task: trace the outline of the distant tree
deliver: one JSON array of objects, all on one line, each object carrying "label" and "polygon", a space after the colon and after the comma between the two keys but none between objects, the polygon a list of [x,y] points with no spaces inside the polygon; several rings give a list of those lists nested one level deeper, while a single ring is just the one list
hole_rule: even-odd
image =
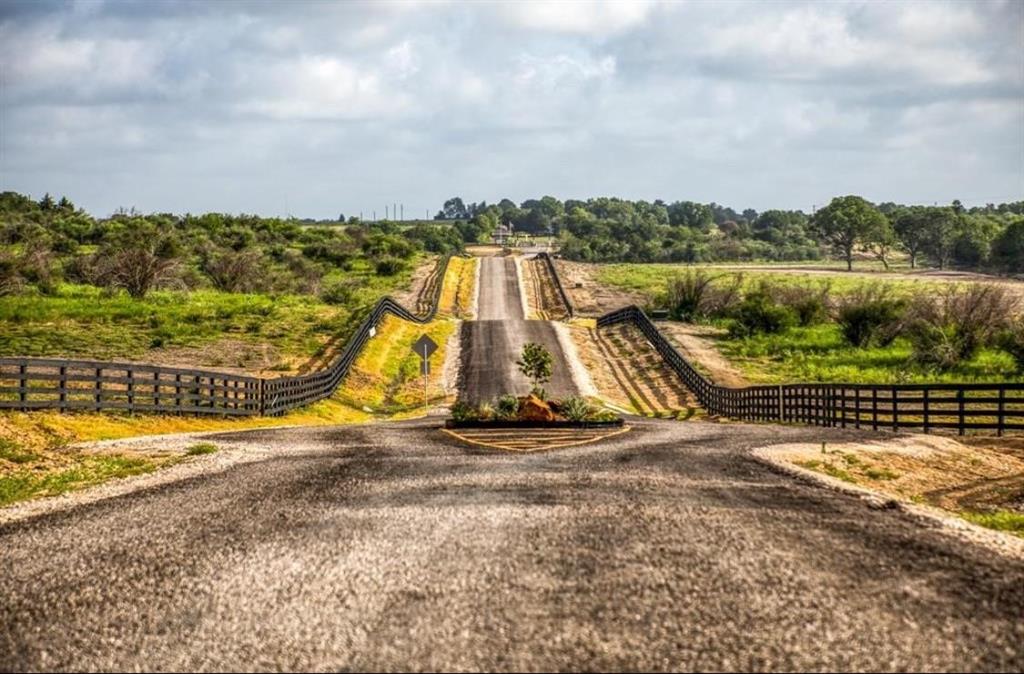
[{"label": "distant tree", "polygon": [[47,192],[44,196],[39,203],[41,210],[48,212],[56,209],[56,203],[50,194]]},{"label": "distant tree", "polygon": [[688,201],[671,203],[667,208],[668,212],[669,223],[674,226],[680,226],[707,232],[714,222],[711,209],[707,206],[699,203]]},{"label": "distant tree", "polygon": [[892,223],[894,231],[900,242],[909,255],[911,267],[916,268],[919,255],[927,248],[933,221],[937,221],[947,215],[952,216],[950,209],[912,207],[894,212]]},{"label": "distant tree", "polygon": [[468,211],[463,201],[460,197],[453,197],[445,202],[441,212],[437,215],[442,216],[436,219],[465,219],[469,217]]},{"label": "distant tree", "polygon": [[815,214],[812,222],[823,241],[833,248],[847,262],[848,270],[852,270],[853,252],[859,247],[863,247],[878,236],[879,231],[888,226],[888,221],[871,203],[858,196],[852,195],[834,198],[830,203]]},{"label": "distant tree", "polygon": [[997,237],[992,246],[992,262],[1001,270],[1010,273],[1024,273],[1024,217],[1009,224],[1003,232]]},{"label": "distant tree", "polygon": [[926,210],[927,218],[923,250],[942,269],[947,268],[952,260],[954,248],[959,232],[960,220],[955,210],[951,207],[934,207]]},{"label": "distant tree", "polygon": [[881,262],[887,271],[889,268],[889,256],[898,243],[898,239],[894,230],[888,219],[883,216],[883,220],[870,234],[864,243],[864,250],[872,255]]}]

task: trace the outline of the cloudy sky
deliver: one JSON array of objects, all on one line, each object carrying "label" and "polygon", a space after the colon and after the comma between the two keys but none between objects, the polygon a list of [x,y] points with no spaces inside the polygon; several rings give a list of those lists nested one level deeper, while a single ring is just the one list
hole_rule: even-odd
[{"label": "cloudy sky", "polygon": [[406,217],[432,214],[452,194],[470,201],[529,198],[549,193],[563,199],[605,195],[649,199],[714,201],[740,208],[811,208],[838,194],[857,193],[875,201],[984,203],[1024,199],[1024,2],[712,2],[390,3],[330,2],[23,2],[0,0],[0,189],[65,195],[100,216],[127,205],[146,211],[218,211],[322,217],[383,213],[385,204],[404,202]]}]

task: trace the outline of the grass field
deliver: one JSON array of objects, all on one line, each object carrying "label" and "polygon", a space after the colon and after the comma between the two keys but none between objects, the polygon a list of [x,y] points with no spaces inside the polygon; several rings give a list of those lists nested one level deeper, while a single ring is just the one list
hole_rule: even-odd
[{"label": "grass field", "polygon": [[[653,300],[664,294],[667,280],[690,269],[704,271],[713,276],[728,280],[738,274],[742,274],[744,288],[752,288],[764,280],[780,284],[801,284],[815,287],[828,286],[832,292],[840,295],[854,291],[867,285],[885,283],[897,294],[934,290],[944,287],[949,282],[923,276],[916,278],[888,278],[877,276],[865,269],[849,274],[826,263],[801,266],[803,273],[792,265],[779,265],[779,271],[766,270],[764,265],[750,265],[750,269],[743,269],[741,265],[722,267],[711,265],[628,264],[600,265],[595,278],[599,283],[629,291],[644,293]],[[837,271],[833,274],[822,274],[821,271]]]},{"label": "grass field", "polygon": [[761,335],[739,339],[724,336],[715,340],[719,350],[753,383],[829,382],[874,384],[903,383],[1000,382],[1024,382],[1024,375],[1015,372],[1015,364],[1009,354],[993,349],[984,349],[974,358],[951,370],[938,371],[922,367],[911,361],[911,345],[901,337],[888,347],[854,348],[843,342],[838,325],[827,323],[808,327],[794,327],[781,334]]},{"label": "grass field", "polygon": [[62,356],[105,360],[126,359],[173,364],[175,350],[190,349],[187,362],[196,366],[236,368],[257,373],[267,370],[291,370],[303,362],[321,355],[330,343],[346,336],[361,316],[361,310],[384,295],[409,284],[411,268],[391,277],[376,276],[365,264],[348,272],[334,271],[325,281],[325,285],[345,278],[359,286],[343,307],[326,303],[314,296],[227,293],[214,290],[174,291],[152,291],[143,299],[135,299],[122,292],[113,295],[93,286],[62,284],[54,296],[18,295],[0,297],[0,356]]},{"label": "grass field", "polygon": [[[739,338],[724,334],[714,339],[715,345],[752,383],[779,383],[802,382],[873,383],[1024,382],[1011,357],[998,349],[983,349],[972,359],[950,370],[940,371],[921,366],[912,361],[910,343],[901,337],[888,347],[856,348],[844,343],[838,326],[832,322],[806,327],[789,328],[785,333]],[[834,274],[821,272],[836,268],[830,263],[798,265],[807,273],[801,273],[794,264],[781,265],[779,273],[764,269],[765,265],[756,265],[756,269],[744,270],[706,265],[626,264],[601,265],[596,269],[595,280],[600,284],[645,295],[653,306],[662,306],[668,279],[689,269],[703,270],[727,282],[738,273],[742,273],[742,288],[748,290],[765,281],[777,284],[797,284],[817,288],[827,285],[832,296],[842,296],[870,285],[885,284],[894,296],[911,297],[927,296],[949,286],[950,280],[928,276],[885,276],[880,265],[862,261],[852,275],[841,270]],[[1011,288],[1024,292],[1024,284],[1003,281]],[[713,324],[724,328],[729,321],[714,319]]]}]

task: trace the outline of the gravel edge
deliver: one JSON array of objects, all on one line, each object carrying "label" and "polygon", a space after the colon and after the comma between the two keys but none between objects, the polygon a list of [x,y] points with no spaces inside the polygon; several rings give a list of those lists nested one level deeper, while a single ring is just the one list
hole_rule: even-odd
[{"label": "gravel edge", "polygon": [[[188,457],[176,464],[145,474],[112,479],[57,496],[39,497],[22,501],[0,508],[0,525],[32,518],[38,516],[72,509],[76,507],[199,476],[222,472],[237,465],[253,462],[280,455],[283,451],[255,442],[247,442],[244,446],[240,444],[219,445],[217,453]],[[183,451],[198,440],[216,441],[216,435],[233,434],[246,431],[227,430],[223,431],[204,431],[172,434],[141,436],[111,440],[76,443],[71,447],[81,450],[118,448],[143,451],[149,449]],[[292,424],[251,429],[257,431],[294,428],[298,425]]]},{"label": "gravel edge", "polygon": [[938,528],[965,542],[979,545],[1012,559],[1024,561],[1024,539],[972,523],[942,509],[899,499],[798,466],[776,455],[773,444],[755,448],[749,453],[753,458],[772,469],[798,479],[809,481],[823,487],[858,498],[870,508],[876,510],[897,510],[921,521],[924,525]]}]

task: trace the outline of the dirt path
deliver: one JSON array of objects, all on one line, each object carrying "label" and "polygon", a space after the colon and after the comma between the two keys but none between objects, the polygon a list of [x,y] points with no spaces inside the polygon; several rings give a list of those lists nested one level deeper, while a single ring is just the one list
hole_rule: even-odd
[{"label": "dirt path", "polygon": [[715,383],[723,386],[740,387],[750,385],[738,369],[719,352],[711,337],[721,334],[721,330],[712,327],[671,321],[661,321],[657,323],[659,329],[678,349],[683,356]]}]

